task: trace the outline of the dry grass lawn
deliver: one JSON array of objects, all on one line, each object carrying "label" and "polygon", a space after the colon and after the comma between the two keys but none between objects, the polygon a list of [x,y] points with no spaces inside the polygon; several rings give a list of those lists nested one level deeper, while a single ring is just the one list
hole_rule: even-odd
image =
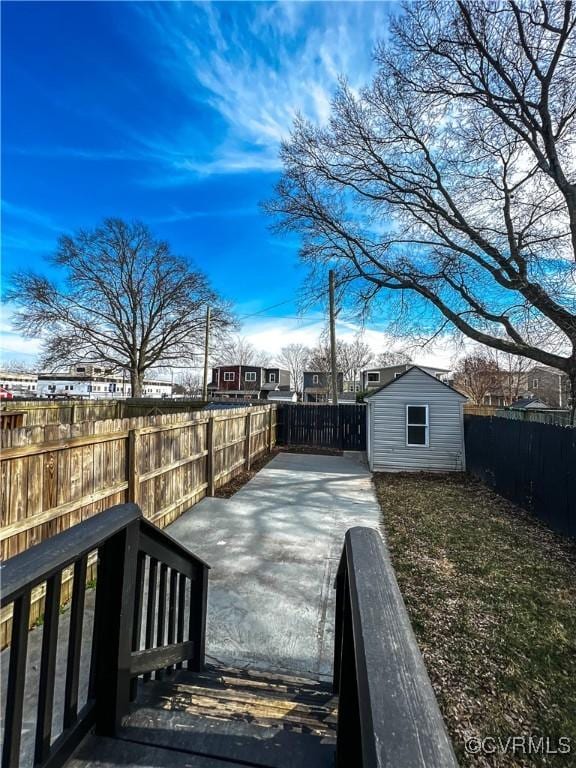
[{"label": "dry grass lawn", "polygon": [[[375,474],[374,480],[383,515],[383,527],[403,596],[461,766],[551,766],[562,768],[576,765],[576,543],[555,535],[519,509],[466,475],[408,474]],[[562,736],[571,739],[571,754],[528,755],[497,750],[493,755],[466,755],[464,744],[468,737],[506,738],[519,735],[548,737],[551,750]]]}]

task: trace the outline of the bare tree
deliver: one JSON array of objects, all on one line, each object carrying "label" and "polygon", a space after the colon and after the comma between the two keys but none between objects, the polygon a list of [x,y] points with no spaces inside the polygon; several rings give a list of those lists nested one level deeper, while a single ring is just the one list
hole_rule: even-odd
[{"label": "bare tree", "polygon": [[35,361],[25,362],[21,360],[14,359],[0,360],[0,369],[3,371],[10,372],[27,373],[35,371],[37,368]]},{"label": "bare tree", "polygon": [[229,335],[223,337],[213,350],[212,357],[215,365],[241,365],[268,366],[271,360],[271,355],[264,351],[258,350],[244,337],[235,334]]},{"label": "bare tree", "polygon": [[[488,0],[424,0],[404,5],[391,30],[390,41],[376,51],[378,71],[371,85],[357,94],[343,82],[335,98],[329,125],[321,130],[299,118],[281,153],[285,171],[267,211],[278,217],[278,227],[303,234],[302,255],[322,281],[327,269],[338,268],[340,286],[352,291],[364,307],[376,299],[394,296],[432,336],[451,324],[474,341],[563,370],[571,380],[573,413],[576,417],[576,163],[576,74],[575,13],[571,2],[492,2]],[[546,341],[539,344],[532,341],[525,327],[546,329]]]},{"label": "bare tree", "polygon": [[303,375],[306,370],[311,350],[305,344],[293,343],[281,348],[280,355],[278,359],[279,364],[287,369],[290,373],[291,384],[296,392],[302,392],[303,386]]},{"label": "bare tree", "polygon": [[341,345],[337,345],[337,352],[338,368],[344,373],[344,379],[356,382],[360,380],[360,372],[366,367],[370,365],[374,358],[374,354],[371,348],[363,339],[361,334],[357,334],[351,342],[343,342]]},{"label": "bare tree", "polygon": [[167,243],[156,240],[144,224],[137,222],[127,223],[118,219],[107,219],[94,230],[80,230],[75,236],[62,236],[52,262],[62,278],[53,280],[28,271],[14,274],[9,298],[23,307],[14,324],[27,335],[42,335],[44,346],[42,363],[49,368],[81,362],[108,363],[112,368],[127,370],[131,376],[132,396],[140,397],[145,373],[151,368],[191,359],[201,350],[204,330],[204,313],[206,304],[211,304],[213,327],[229,326],[230,320],[225,307],[211,288],[203,274],[192,268],[188,260],[175,256]]},{"label": "bare tree", "polygon": [[178,385],[182,391],[177,393],[196,398],[201,397],[202,393],[203,382],[202,375],[194,370],[188,369],[180,374]]},{"label": "bare tree", "polygon": [[529,359],[492,349],[488,353],[500,371],[501,381],[501,388],[504,399],[507,404],[512,403],[520,397],[522,393],[526,388],[526,380],[528,371],[533,367],[534,363]]},{"label": "bare tree", "polygon": [[376,358],[376,364],[380,367],[388,367],[400,365],[406,365],[412,363],[412,358],[410,354],[403,350],[399,350],[397,351],[388,351],[378,354]]},{"label": "bare tree", "polygon": [[473,403],[482,405],[486,396],[491,393],[499,392],[501,390],[502,374],[496,362],[485,352],[479,352],[467,356],[460,360],[455,371],[454,383],[456,387],[469,396]]}]

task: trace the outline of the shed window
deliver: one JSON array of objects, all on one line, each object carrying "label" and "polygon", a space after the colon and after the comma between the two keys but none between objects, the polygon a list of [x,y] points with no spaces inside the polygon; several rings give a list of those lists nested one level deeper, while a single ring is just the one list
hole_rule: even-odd
[{"label": "shed window", "polygon": [[256,372],[254,371],[249,371],[245,373],[245,381],[250,381],[255,382],[256,380]]},{"label": "shed window", "polygon": [[224,372],[224,381],[234,381],[235,379],[235,373],[233,372]]},{"label": "shed window", "polygon": [[315,384],[319,383],[319,376],[316,374],[315,373],[312,377],[312,381],[314,385]]},{"label": "shed window", "polygon": [[276,374],[274,373],[270,373],[269,376],[269,382],[271,383],[275,383],[276,381]]},{"label": "shed window", "polygon": [[380,377],[379,372],[368,372],[367,377],[367,381],[370,382],[378,382],[380,381]]},{"label": "shed window", "polygon": [[429,427],[428,420],[428,405],[406,405],[406,412],[407,434],[407,446],[428,446],[428,431]]}]

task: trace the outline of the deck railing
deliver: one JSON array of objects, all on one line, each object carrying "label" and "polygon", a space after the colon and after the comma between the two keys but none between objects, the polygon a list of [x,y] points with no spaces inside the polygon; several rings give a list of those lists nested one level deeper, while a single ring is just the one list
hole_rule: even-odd
[{"label": "deck railing", "polygon": [[[77,744],[93,726],[101,735],[113,735],[136,693],[137,678],[159,677],[184,663],[196,671],[203,666],[208,566],[165,533],[143,519],[140,509],[132,503],[112,508],[10,559],[2,567],[2,608],[12,605],[12,627],[6,696],[2,768],[16,768],[20,763],[26,677],[28,664],[29,616],[32,590],[45,583],[45,597],[34,731],[33,764],[45,768],[63,765]],[[73,568],[73,587],[69,617],[63,709],[63,730],[53,741],[52,732],[61,605],[60,596],[63,571]],[[87,566],[90,555],[97,551],[97,578],[93,629],[89,638],[85,611]],[[90,675],[86,703],[79,707],[82,646],[88,642],[91,647]]]},{"label": "deck railing", "polygon": [[380,768],[384,766],[401,766],[405,768],[457,768],[457,762],[400,593],[388,555],[378,531],[368,528],[352,528],[347,533],[336,581],[336,621],[334,675],[334,687],[339,696],[336,765],[340,768]]}]

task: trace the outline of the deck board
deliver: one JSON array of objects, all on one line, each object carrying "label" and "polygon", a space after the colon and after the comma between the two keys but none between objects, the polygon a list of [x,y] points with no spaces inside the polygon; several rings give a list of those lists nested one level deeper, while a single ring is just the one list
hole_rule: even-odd
[{"label": "deck board", "polygon": [[202,674],[181,671],[163,680],[142,685],[132,711],[125,719],[117,740],[118,754],[113,750],[107,740],[90,739],[69,764],[73,768],[92,768],[130,764],[162,768],[167,765],[215,768],[238,765],[266,768],[332,768],[334,760],[337,701],[328,686],[307,679],[209,665]]}]

